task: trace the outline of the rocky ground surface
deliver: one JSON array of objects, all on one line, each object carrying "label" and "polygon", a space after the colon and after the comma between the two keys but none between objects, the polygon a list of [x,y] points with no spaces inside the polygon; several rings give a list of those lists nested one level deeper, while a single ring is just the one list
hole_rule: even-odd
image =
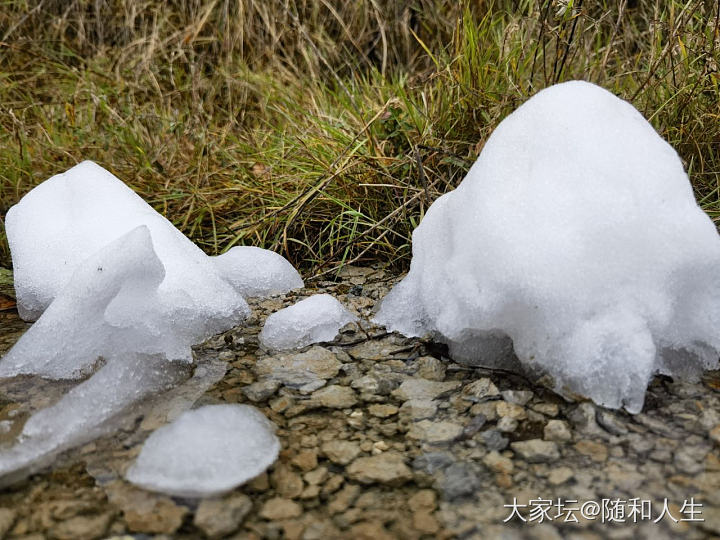
[{"label": "rocky ground surface", "polygon": [[[0,491],[0,537],[17,539],[172,538],[303,539],[554,538],[706,538],[720,535],[720,376],[712,371],[697,385],[657,377],[648,390],[644,412],[634,415],[599,408],[588,402],[569,402],[515,374],[458,365],[445,357],[443,348],[426,341],[400,337],[368,324],[346,326],[336,341],[285,354],[269,354],[258,346],[257,335],[267,315],[314,292],[331,292],[365,320],[394,281],[380,270],[347,267],[336,282],[327,282],[283,296],[253,303],[253,315],[248,324],[211,339],[196,349],[198,363],[183,385],[130,411],[108,436],[62,454],[51,467]],[[279,460],[265,473],[222,498],[199,500],[174,498],[137,489],[121,479],[147,435],[185,407],[218,402],[254,404],[276,423],[282,446]],[[33,380],[0,389],[0,444],[10,444],[19,432],[22,417],[58,398],[70,386]],[[26,327],[11,308],[0,312],[0,354],[7,350]],[[506,522],[516,504],[519,515]]]}]

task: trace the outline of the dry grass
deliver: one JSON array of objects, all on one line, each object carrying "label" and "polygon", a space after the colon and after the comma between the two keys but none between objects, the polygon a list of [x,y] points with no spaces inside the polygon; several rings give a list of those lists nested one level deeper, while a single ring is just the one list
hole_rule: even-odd
[{"label": "dry grass", "polygon": [[[685,161],[701,205],[716,219],[720,214],[720,88],[720,8],[715,0],[598,2],[533,0],[475,1],[464,6],[452,0],[358,0],[350,3],[336,0],[177,0],[164,3],[156,0],[4,0],[0,20],[0,216],[36,183],[84,159],[94,159],[124,180],[210,254],[241,242],[280,250],[294,262],[317,273],[330,273],[342,262],[381,260],[403,267],[410,257],[410,233],[434,198],[457,185],[490,133],[503,117],[540,88],[576,77],[596,82],[631,101],[675,147]],[[9,253],[0,231],[0,266],[10,264]]]}]

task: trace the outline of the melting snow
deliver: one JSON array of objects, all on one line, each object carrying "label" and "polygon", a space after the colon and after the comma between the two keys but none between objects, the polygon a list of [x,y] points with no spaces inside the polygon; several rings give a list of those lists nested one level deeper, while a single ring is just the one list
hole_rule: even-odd
[{"label": "melting snow", "polygon": [[326,294],[318,294],[305,299],[289,307],[279,310],[268,317],[259,337],[261,343],[265,348],[273,350],[284,350],[303,347],[313,343],[333,341],[342,327],[351,322],[356,321],[357,317],[348,311],[340,302],[330,295]]},{"label": "melting snow", "polygon": [[277,459],[279,448],[274,425],[256,409],[247,405],[212,405],[185,412],[172,423],[156,430],[146,441],[137,460],[127,472],[126,477],[129,481],[144,488],[177,496],[200,497],[217,495],[228,491],[259,475]]},{"label": "melting snow", "polygon": [[303,281],[300,275],[290,262],[280,255],[274,252],[256,247],[248,246],[236,246],[225,253],[211,258],[218,273],[244,297],[255,297],[268,296],[275,293],[285,293],[291,290],[303,287]]},{"label": "melting snow", "polygon": [[460,187],[436,200],[413,235],[413,256],[410,273],[384,300],[375,320],[389,328],[413,336],[429,333],[449,344],[454,357],[478,364],[512,362],[512,348],[526,370],[549,373],[555,380],[557,389],[579,392],[606,406],[637,412],[642,407],[646,385],[655,372],[694,377],[704,368],[716,366],[720,347],[720,241],[712,221],[699,209],[678,155],[631,105],[593,84],[572,81],[543,90],[499,124]]}]

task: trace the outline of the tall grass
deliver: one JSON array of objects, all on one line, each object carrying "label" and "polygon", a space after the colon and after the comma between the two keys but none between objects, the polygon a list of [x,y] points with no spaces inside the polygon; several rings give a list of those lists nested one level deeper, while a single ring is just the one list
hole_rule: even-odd
[{"label": "tall grass", "polygon": [[[341,263],[383,260],[402,268],[410,258],[410,233],[434,198],[457,186],[497,123],[536,91],[556,82],[576,78],[594,81],[632,102],[682,155],[702,206],[716,220],[720,215],[720,72],[720,8],[715,0],[622,0],[615,2],[572,0],[482,0],[464,3],[448,0],[358,0],[351,2],[335,0],[73,0],[4,0],[0,20],[0,216],[38,182],[84,159],[93,159],[119,176],[210,254],[240,243],[273,248],[316,274],[330,275]],[[11,264],[6,243],[0,232],[0,266]]]}]

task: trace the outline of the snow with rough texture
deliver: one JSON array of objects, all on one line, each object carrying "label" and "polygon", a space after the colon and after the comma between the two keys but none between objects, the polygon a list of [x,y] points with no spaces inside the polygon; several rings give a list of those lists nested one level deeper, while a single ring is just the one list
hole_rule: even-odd
[{"label": "snow with rough texture", "polygon": [[152,433],[145,443],[136,461],[127,472],[126,479],[143,488],[183,497],[202,497],[218,495],[227,492],[262,473],[277,459],[280,446],[275,430],[275,426],[256,409],[247,405],[225,404],[206,406],[183,413],[176,420]]},{"label": "snow with rough texture", "polygon": [[133,355],[125,358],[111,360],[91,377],[70,390],[56,403],[33,414],[26,422],[16,444],[12,447],[0,450],[0,486],[4,486],[22,479],[45,466],[60,452],[98,437],[113,429],[115,420],[134,403],[150,395],[164,391],[182,379],[181,364],[170,364],[160,356]]},{"label": "snow with rough texture", "polygon": [[318,294],[305,299],[289,307],[280,310],[270,315],[267,319],[259,337],[261,344],[266,348],[272,350],[285,350],[304,347],[313,343],[332,341],[337,336],[340,329],[348,323],[356,321],[357,317],[351,313],[336,299],[328,294]]},{"label": "snow with rough texture", "polygon": [[383,300],[375,321],[410,336],[431,334],[450,345],[451,353],[460,360],[480,364],[511,363],[513,350],[525,370],[552,375],[559,392],[578,392],[608,407],[640,412],[648,382],[655,372],[696,378],[702,369],[716,367],[720,342],[720,240],[713,224],[695,202],[690,183],[677,154],[630,104],[594,85],[580,81],[560,84],[540,92],[503,121],[487,141],[480,156],[458,188],[436,200],[413,235],[413,256],[410,272]]},{"label": "snow with rough texture", "polygon": [[189,311],[206,316],[208,331],[219,331],[238,321],[238,314],[247,314],[247,307],[243,299],[219,275],[210,259],[175,227],[120,180],[92,161],[85,161],[63,173],[56,175],[35,187],[7,212],[6,229],[13,260],[15,286],[20,314],[26,320],[36,320],[68,282],[79,265],[111,242],[142,224],[149,229],[156,254],[164,266],[165,276],[158,291],[171,309],[167,317],[183,319]]},{"label": "snow with rough texture", "polygon": [[211,258],[218,273],[240,293],[244,298],[268,296],[272,294],[282,294],[304,286],[301,276],[288,260],[275,252],[253,246],[235,246],[225,253]]}]

